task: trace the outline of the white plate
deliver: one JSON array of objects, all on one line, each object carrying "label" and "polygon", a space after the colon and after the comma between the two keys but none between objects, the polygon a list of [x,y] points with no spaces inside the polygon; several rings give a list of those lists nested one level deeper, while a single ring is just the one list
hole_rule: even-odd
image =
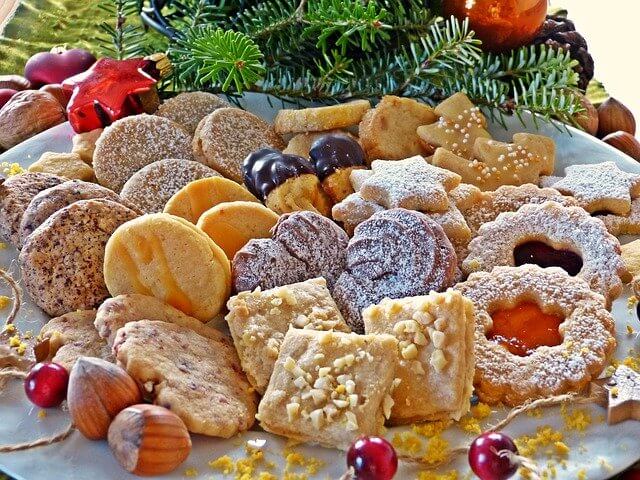
[{"label": "white plate", "polygon": [[[105,442],[87,441],[76,431],[68,440],[54,445],[21,452],[0,454],[0,469],[20,479],[31,480],[45,479],[66,480],[85,479],[98,480],[131,479],[138,478],[124,472],[113,458]],[[640,436],[640,422],[626,421],[613,427],[597,421],[583,433],[565,431],[565,441],[571,448],[565,469],[558,467],[556,478],[575,478],[579,469],[584,469],[589,480],[604,479],[628,467],[640,458],[637,443]],[[538,131],[529,118],[526,129],[514,118],[506,118],[508,131],[494,122],[489,129],[496,139],[507,140],[514,133],[522,131],[538,132],[553,137],[557,146],[556,173],[561,174],[566,165],[577,163],[596,163],[612,159],[625,171],[640,173],[640,164],[616,150],[584,133],[571,129],[571,135],[549,124],[542,124]],[[0,394],[0,444],[22,442],[59,432],[68,422],[68,415],[60,410],[49,410],[45,419],[38,419],[38,410],[25,399],[21,382],[11,381],[6,390]],[[227,454],[236,458],[244,457],[244,442],[251,439],[266,439],[266,456],[279,465],[272,473],[281,475],[284,462],[282,457],[283,439],[258,431],[251,431],[229,441],[194,435],[192,452],[189,458],[178,470],[161,478],[184,479],[186,469],[195,468],[198,472],[195,479],[228,478],[207,466],[208,461]],[[26,167],[45,151],[70,151],[72,132],[68,124],[63,124],[35,137],[0,156],[0,161],[16,162]],[[627,324],[640,329],[635,312],[627,307],[628,287],[612,307],[617,326],[619,345],[615,358],[624,358],[639,342],[636,336],[626,334]],[[537,426],[548,425],[563,431],[563,420],[558,408],[544,410],[542,419],[523,415],[504,430],[511,436],[535,433]],[[316,447],[307,446],[295,448],[306,455],[315,457],[325,462],[325,467],[319,471],[317,478],[338,478],[345,470],[344,453]],[[46,318],[27,298],[16,323],[23,331],[29,329],[37,332]],[[249,96],[247,102],[250,110],[271,120],[280,105],[276,100],[271,107],[263,97]],[[455,446],[468,444],[474,436],[452,427],[444,436]],[[10,268],[16,274],[16,250],[9,248],[0,252],[0,266]],[[466,458],[462,456],[441,470],[445,472],[455,469],[465,476],[469,471]],[[414,478],[417,470],[404,464],[396,478]],[[594,420],[603,416],[604,410],[594,405],[586,407]],[[481,424],[496,423],[505,413],[500,410]],[[546,465],[548,458],[542,455],[536,459],[542,468]],[[11,295],[6,286],[0,285],[0,294]],[[389,437],[399,430],[390,428]]]}]

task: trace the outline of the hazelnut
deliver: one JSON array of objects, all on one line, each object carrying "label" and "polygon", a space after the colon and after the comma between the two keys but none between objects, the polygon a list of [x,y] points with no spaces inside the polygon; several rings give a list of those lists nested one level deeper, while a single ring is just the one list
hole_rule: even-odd
[{"label": "hazelnut", "polygon": [[574,118],[577,124],[587,133],[594,136],[598,133],[599,118],[598,111],[593,104],[589,101],[585,95],[577,93],[573,93],[579,98],[581,105],[584,109],[584,111],[574,115]]},{"label": "hazelnut", "polygon": [[602,138],[612,133],[620,131],[635,135],[636,127],[635,119],[631,111],[624,105],[612,96],[598,107],[599,124],[598,133],[598,137]]},{"label": "hazelnut", "polygon": [[58,100],[62,107],[66,109],[71,97],[71,92],[63,89],[62,85],[58,84],[48,84],[43,86],[38,90],[47,92],[51,94]]},{"label": "hazelnut", "polygon": [[621,131],[617,131],[606,136],[601,140],[628,155],[638,161],[640,161],[640,143],[634,136],[629,133]]},{"label": "hazelnut", "polygon": [[0,110],[0,147],[8,149],[39,133],[65,121],[65,112],[58,100],[49,93],[35,90],[27,90],[16,93]]},{"label": "hazelnut", "polygon": [[18,91],[27,90],[31,88],[31,83],[25,77],[18,75],[0,75],[0,89],[10,89]]},{"label": "hazelnut", "polygon": [[166,408],[154,405],[138,404],[129,407],[123,410],[116,416],[108,430],[108,442],[116,459],[128,471],[137,475],[159,475],[173,471],[189,456],[192,444],[190,436],[184,423],[177,415]]},{"label": "hazelnut", "polygon": [[150,114],[155,113],[160,105],[160,101],[158,93],[156,87],[152,87],[149,91],[141,93],[138,96],[140,100],[143,109],[145,113]]},{"label": "hazelnut", "polygon": [[142,396],[137,384],[121,367],[101,359],[92,357],[80,357],[75,363],[70,374],[67,397],[69,410],[77,429],[86,437],[93,440],[103,439],[107,437],[109,426],[116,415],[126,407],[141,402]]}]

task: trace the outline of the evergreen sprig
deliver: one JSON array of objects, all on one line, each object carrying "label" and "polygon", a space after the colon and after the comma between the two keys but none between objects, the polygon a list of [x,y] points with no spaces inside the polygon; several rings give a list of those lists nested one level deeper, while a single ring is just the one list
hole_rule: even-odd
[{"label": "evergreen sprig", "polygon": [[[103,23],[99,26],[100,30],[107,36],[101,39],[103,54],[120,60],[122,59],[146,55],[148,52],[145,32],[140,25],[137,17],[141,6],[139,0],[107,0],[100,3],[98,7],[109,13],[114,20],[113,24]],[[139,23],[132,23],[132,18]]]}]

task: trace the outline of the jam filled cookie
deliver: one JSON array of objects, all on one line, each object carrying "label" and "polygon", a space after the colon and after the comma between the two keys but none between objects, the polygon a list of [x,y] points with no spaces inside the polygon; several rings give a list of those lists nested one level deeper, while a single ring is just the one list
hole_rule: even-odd
[{"label": "jam filled cookie", "polygon": [[243,183],[243,161],[253,151],[264,148],[284,149],[285,144],[282,138],[276,133],[271,125],[252,113],[236,108],[220,108],[202,119],[195,132],[193,142],[193,152],[198,160],[213,168],[227,178],[239,183]]},{"label": "jam filled cookie", "polygon": [[298,441],[318,443],[328,447],[345,449],[360,435],[378,435],[382,433],[384,421],[389,416],[393,402],[389,394],[395,383],[395,372],[397,364],[397,341],[391,335],[360,335],[337,332],[321,332],[312,330],[290,329],[285,336],[271,379],[258,409],[258,418],[264,430]]},{"label": "jam filled cookie", "polygon": [[198,220],[197,227],[206,233],[225,253],[230,261],[236,253],[253,238],[269,238],[271,230],[278,220],[279,216],[271,210],[258,203],[237,201],[219,204],[203,213]]},{"label": "jam filled cookie", "polygon": [[121,197],[137,206],[143,213],[154,213],[161,212],[170,198],[182,188],[191,182],[202,178],[220,176],[220,174],[211,168],[201,163],[193,161],[176,159],[166,159],[149,164],[132,175],[124,185],[120,193]]},{"label": "jam filled cookie", "polygon": [[444,293],[431,292],[428,296],[411,297],[397,300],[385,299],[379,304],[365,309],[363,313],[366,334],[389,334],[397,337],[399,364],[396,375],[401,381],[392,394],[394,402],[391,412],[390,423],[399,424],[446,419],[458,420],[470,410],[470,396],[473,391],[474,361],[474,322],[473,304],[458,292],[449,290]]},{"label": "jam filled cookie", "polygon": [[369,100],[357,100],[350,102],[322,107],[317,107],[302,109],[283,109],[278,112],[274,122],[276,131],[281,134],[284,133],[292,133],[315,132],[344,128],[357,125],[361,120],[363,116],[371,107]]},{"label": "jam filled cookie", "polygon": [[245,188],[237,183],[227,179],[219,177],[209,177],[191,182],[174,194],[167,202],[164,208],[164,212],[185,219],[195,225],[202,214],[211,208],[221,203],[237,201],[260,203],[258,199]]},{"label": "jam filled cookie", "polygon": [[52,319],[42,327],[39,336],[41,340],[38,350],[42,353],[45,344],[46,356],[38,361],[46,360],[54,362],[63,366],[70,371],[78,358],[83,356],[96,357],[112,362],[114,358],[109,345],[99,336],[94,324],[96,310],[77,310]]},{"label": "jam filled cookie", "polygon": [[110,126],[106,128],[96,143],[93,165],[96,177],[99,183],[119,193],[126,182],[133,174],[145,166],[156,161],[171,158],[193,160],[190,135],[177,124],[167,119],[152,115],[138,115],[124,118],[115,122]]},{"label": "jam filled cookie", "polygon": [[229,103],[216,95],[205,92],[185,92],[167,100],[159,106],[155,114],[173,121],[180,125],[193,135],[200,121],[205,117],[217,109],[231,107]]},{"label": "jam filled cookie", "polygon": [[543,267],[560,266],[572,275],[585,280],[593,290],[603,295],[608,306],[622,292],[622,278],[626,273],[619,242],[615,237],[608,233],[602,222],[592,217],[580,207],[564,207],[554,202],[546,202],[540,205],[526,204],[516,212],[501,213],[494,221],[482,225],[479,230],[479,235],[469,243],[469,254],[462,264],[462,268],[465,273],[476,271],[490,271],[497,266],[510,266],[534,263]]},{"label": "jam filled cookie", "polygon": [[350,176],[355,169],[366,169],[365,153],[356,139],[349,135],[337,133],[324,135],[318,138],[312,145],[309,152],[309,156],[317,175],[322,183],[322,187],[331,198],[333,202],[339,202],[353,192]]},{"label": "jam filled cookie", "polygon": [[123,225],[115,231],[107,243],[104,261],[104,278],[108,289],[112,296],[136,293],[157,297],[188,315],[195,317],[204,322],[211,320],[224,306],[230,292],[230,266],[225,254],[207,235],[186,220],[163,213],[145,215]]},{"label": "jam filled cookie", "polygon": [[19,256],[19,262],[24,286],[34,302],[48,314],[54,316],[59,316],[71,311],[95,308],[109,295],[103,276],[102,266],[105,253],[105,244],[114,231],[122,224],[137,217],[137,213],[121,204],[102,199],[78,201],[58,211],[51,216],[29,236]]},{"label": "jam filled cookie", "polygon": [[331,220],[311,212],[295,212],[281,217],[272,231],[272,239],[253,239],[237,253],[233,260],[233,284],[235,292],[252,291],[258,287],[265,289],[299,282],[316,277],[324,277],[331,289],[344,269],[346,250],[349,239],[346,233]]},{"label": "jam filled cookie", "polygon": [[257,289],[253,292],[243,292],[231,298],[227,304],[230,313],[225,317],[232,335],[243,368],[250,382],[259,394],[264,394],[273,370],[283,339],[289,328],[295,328],[327,331],[332,330],[346,332],[350,331],[331,296],[324,279],[318,278],[263,291]]},{"label": "jam filled cookie", "polygon": [[265,202],[266,206],[280,214],[298,211],[307,210],[326,216],[330,215],[331,201],[323,189],[312,164],[301,156],[284,154],[277,150],[269,148],[263,148],[248,155],[243,164],[244,182],[250,192],[260,199]]},{"label": "jam filled cookie", "polygon": [[386,297],[394,299],[428,294],[432,290],[438,291],[451,285],[457,272],[457,260],[455,252],[450,242],[439,225],[422,213],[403,209],[393,209],[378,213],[356,227],[354,236],[349,242],[346,253],[346,270],[340,276],[333,291],[335,300],[353,331],[362,333],[364,329],[362,319],[362,310],[371,305],[376,304]]},{"label": "jam filled cookie", "polygon": [[25,211],[34,197],[40,192],[66,181],[67,179],[54,175],[43,173],[27,173],[15,175],[8,178],[0,185],[0,236],[4,239],[9,241],[16,246],[20,245],[20,225]]},{"label": "jam filled cookie", "polygon": [[431,107],[413,99],[388,95],[383,97],[376,107],[365,114],[359,125],[359,137],[369,159],[399,160],[418,155],[429,155],[433,150],[424,147],[415,131],[421,126],[434,123],[437,119],[437,115]]},{"label": "jam filled cookie", "polygon": [[604,308],[602,296],[590,290],[589,285],[577,277],[571,277],[560,268],[540,268],[534,264],[520,267],[497,267],[490,273],[485,272],[471,274],[466,282],[458,284],[455,288],[474,303],[476,317],[475,328],[475,354],[476,358],[475,389],[481,400],[493,404],[501,402],[514,407],[529,400],[572,392],[580,392],[602,372],[616,346],[613,316]]},{"label": "jam filled cookie", "polygon": [[478,107],[474,106],[464,93],[457,93],[441,103],[434,109],[434,113],[441,118],[436,122],[421,126],[417,128],[417,134],[426,149],[432,152],[438,147],[442,147],[456,155],[468,159],[473,159],[473,147],[477,138],[492,138],[485,128],[487,124],[486,119]]},{"label": "jam filled cookie", "polygon": [[20,224],[19,234],[20,236],[20,247],[24,244],[30,234],[48,218],[59,210],[77,201],[93,199],[104,199],[123,204],[133,210],[137,208],[125,201],[117,194],[111,190],[96,184],[79,180],[71,180],[52,187],[42,191],[34,197],[25,211]]},{"label": "jam filled cookie", "polygon": [[145,386],[146,393],[153,398],[154,403],[168,408],[182,419],[190,432],[218,437],[229,438],[248,429],[253,425],[257,402],[256,395],[242,372],[235,349],[228,338],[214,329],[203,326],[199,333],[178,324],[159,321],[142,320],[128,323],[118,331],[113,348],[117,361],[138,384]]}]

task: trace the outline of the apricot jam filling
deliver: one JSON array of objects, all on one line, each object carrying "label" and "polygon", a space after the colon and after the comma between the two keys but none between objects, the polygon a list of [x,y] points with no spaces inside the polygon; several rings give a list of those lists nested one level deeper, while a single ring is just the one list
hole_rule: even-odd
[{"label": "apricot jam filling", "polygon": [[533,353],[539,346],[553,346],[561,344],[563,340],[559,332],[558,326],[565,320],[562,316],[544,313],[534,302],[524,302],[513,308],[495,311],[492,315],[493,327],[486,335],[488,339],[501,345],[515,355],[522,356],[527,356]]},{"label": "apricot jam filling", "polygon": [[543,242],[537,241],[530,241],[518,245],[514,250],[513,254],[515,266],[520,266],[526,264],[535,264],[543,268],[555,266],[562,268],[570,275],[574,276],[578,274],[582,268],[583,264],[582,258],[574,252],[569,250],[557,250]]}]

